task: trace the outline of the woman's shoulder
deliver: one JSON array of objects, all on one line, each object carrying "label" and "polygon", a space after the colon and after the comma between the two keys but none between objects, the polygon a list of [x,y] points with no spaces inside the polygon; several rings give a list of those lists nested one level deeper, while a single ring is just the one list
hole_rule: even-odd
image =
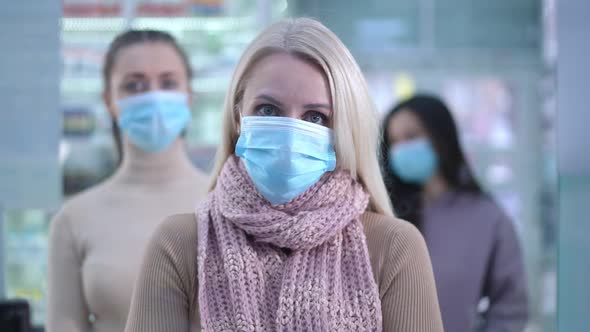
[{"label": "woman's shoulder", "polygon": [[167,217],[163,222],[159,224],[152,236],[152,242],[160,243],[164,243],[171,249],[184,249],[188,248],[187,245],[191,244],[196,247],[197,241],[197,226],[196,215],[191,213],[187,213],[185,214],[178,214]]},{"label": "woman's shoulder", "polygon": [[368,243],[388,244],[392,241],[404,239],[408,241],[423,241],[422,236],[416,227],[410,223],[406,221],[393,216],[388,216],[371,212],[367,212],[362,215],[361,219],[363,224],[365,234]]},{"label": "woman's shoulder", "polygon": [[382,307],[384,331],[443,331],[436,291],[436,287],[430,258],[424,239],[418,230],[410,223],[399,218],[371,213],[365,213],[362,217],[372,270],[379,292]]},{"label": "woman's shoulder", "polygon": [[121,192],[119,187],[114,179],[114,175],[111,176],[96,184],[80,191],[64,199],[63,203],[57,214],[58,215],[62,214],[77,219],[82,216],[86,215],[90,212],[95,211],[108,205],[114,194]]},{"label": "woman's shoulder", "polygon": [[468,211],[472,211],[475,215],[479,216],[478,220],[481,222],[488,222],[490,227],[502,227],[511,226],[512,223],[510,218],[506,212],[498,203],[492,195],[488,193],[472,193],[466,192],[458,194],[461,205]]},{"label": "woman's shoulder", "polygon": [[86,221],[88,214],[100,212],[101,203],[108,195],[110,185],[108,180],[77,193],[72,196],[65,199],[63,203],[59,209],[55,214],[50,225],[51,229],[77,228]]},{"label": "woman's shoulder", "polygon": [[197,281],[196,283],[197,257],[197,224],[195,214],[177,214],[169,217],[159,224],[152,236],[145,253],[144,260],[149,261],[148,265],[156,266],[163,270],[177,275],[180,279],[187,291],[196,293]]},{"label": "woman's shoulder", "polygon": [[[196,218],[194,214],[177,214],[169,217],[159,224],[148,244],[143,257],[142,268],[139,274],[133,301],[137,301],[136,307],[131,316],[136,322],[142,320],[136,311],[140,312],[158,307],[151,307],[150,302],[156,301],[167,305],[174,303],[181,306],[183,310],[188,308],[182,307],[187,303],[192,317],[198,311],[197,252],[197,229]],[[157,322],[162,319],[161,312],[155,312],[156,318],[152,318]],[[184,315],[178,311],[177,314]]]},{"label": "woman's shoulder", "polygon": [[[395,275],[408,264],[423,264],[420,262],[427,262],[424,264],[430,264],[424,239],[416,227],[410,223],[396,217],[367,212],[363,214],[361,218],[363,225],[372,268],[377,284],[381,287],[387,286],[390,282],[392,277]],[[424,256],[426,258],[422,261],[417,259],[413,262],[410,261],[412,257],[419,258]]]},{"label": "woman's shoulder", "polygon": [[494,198],[491,194],[483,192],[455,191],[449,194],[450,201],[460,206],[465,207],[470,207],[473,209],[484,210],[487,212],[491,212],[495,214],[502,212],[502,210],[499,206]]}]

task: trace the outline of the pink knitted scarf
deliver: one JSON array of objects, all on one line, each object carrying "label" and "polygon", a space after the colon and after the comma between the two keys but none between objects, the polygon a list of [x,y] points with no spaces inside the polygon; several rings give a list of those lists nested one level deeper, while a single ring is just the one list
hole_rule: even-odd
[{"label": "pink knitted scarf", "polygon": [[239,159],[230,156],[221,172],[215,189],[197,210],[198,228],[198,297],[201,323],[204,331],[382,331],[381,307],[377,287],[372,274],[366,242],[360,217],[367,207],[368,197],[361,185],[354,181],[348,172],[338,170],[324,175],[320,181],[294,200],[282,205],[272,205],[260,196]]}]

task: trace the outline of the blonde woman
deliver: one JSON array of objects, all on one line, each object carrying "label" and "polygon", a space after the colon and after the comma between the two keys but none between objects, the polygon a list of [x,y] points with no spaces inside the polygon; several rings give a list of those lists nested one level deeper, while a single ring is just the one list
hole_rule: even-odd
[{"label": "blonde woman", "polygon": [[234,74],[226,100],[222,141],[208,199],[193,214],[172,216],[159,227],[149,244],[135,290],[125,331],[324,331],[443,331],[430,260],[422,237],[412,225],[393,216],[377,161],[377,126],[366,84],[356,63],[341,41],[319,22],[308,18],[281,21],[267,29],[252,42],[242,57]]}]

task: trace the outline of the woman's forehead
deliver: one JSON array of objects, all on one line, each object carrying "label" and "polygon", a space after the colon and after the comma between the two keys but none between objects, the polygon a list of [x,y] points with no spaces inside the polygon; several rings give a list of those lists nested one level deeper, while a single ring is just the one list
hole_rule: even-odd
[{"label": "woman's forehead", "polygon": [[254,65],[250,73],[248,81],[246,85],[245,94],[245,98],[255,98],[260,94],[265,94],[282,99],[306,100],[310,102],[314,102],[331,103],[328,82],[322,70],[317,66],[292,55],[284,53],[278,53],[264,57]]},{"label": "woman's forehead", "polygon": [[180,72],[184,71],[184,66],[182,58],[174,47],[162,42],[146,42],[129,46],[121,49],[116,59],[113,69],[113,74],[121,75],[125,75],[129,73],[144,73],[148,74],[152,73],[157,74],[164,72]]}]

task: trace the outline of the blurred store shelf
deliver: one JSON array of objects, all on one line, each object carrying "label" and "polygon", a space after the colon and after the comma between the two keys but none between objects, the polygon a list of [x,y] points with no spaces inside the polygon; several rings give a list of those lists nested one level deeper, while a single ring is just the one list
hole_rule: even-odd
[{"label": "blurred store shelf", "polygon": [[63,32],[119,32],[129,28],[142,29],[153,29],[171,31],[175,32],[180,31],[200,31],[217,32],[238,31],[251,29],[257,25],[256,20],[252,17],[230,17],[226,16],[212,17],[201,17],[192,16],[188,17],[141,17],[130,21],[122,17],[63,17],[61,23]]}]

